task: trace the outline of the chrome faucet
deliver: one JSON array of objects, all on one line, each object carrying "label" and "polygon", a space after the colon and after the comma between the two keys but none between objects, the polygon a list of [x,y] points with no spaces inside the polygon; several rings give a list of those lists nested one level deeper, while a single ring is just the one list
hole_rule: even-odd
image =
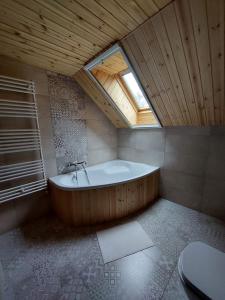
[{"label": "chrome faucet", "polygon": [[88,163],[85,161],[77,162],[79,161],[75,161],[73,162],[69,162],[67,165],[67,167],[75,166],[76,167],[80,165],[83,167]]},{"label": "chrome faucet", "polygon": [[66,168],[69,168],[73,166],[75,167],[75,173],[72,177],[72,180],[76,179],[76,180],[78,184],[78,175],[77,177],[78,166],[81,166],[82,167],[84,171],[89,184],[90,184],[90,182],[87,171],[85,167],[87,164],[87,162],[85,161],[77,162],[79,161],[73,161],[75,162],[71,162],[67,163]]}]

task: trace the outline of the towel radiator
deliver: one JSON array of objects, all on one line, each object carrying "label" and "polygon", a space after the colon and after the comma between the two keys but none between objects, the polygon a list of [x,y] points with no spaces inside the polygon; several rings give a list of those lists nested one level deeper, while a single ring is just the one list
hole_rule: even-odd
[{"label": "towel radiator", "polygon": [[[35,95],[35,86],[34,82],[0,75],[0,133],[0,203],[4,202],[32,193],[46,189],[47,184],[42,152],[38,119],[37,107]],[[32,128],[23,128],[26,126],[19,128],[18,124],[20,124],[18,120],[22,120],[22,122],[28,122],[30,127],[32,123]],[[33,157],[33,159],[27,159],[27,157]],[[4,128],[8,126],[11,128]]]}]

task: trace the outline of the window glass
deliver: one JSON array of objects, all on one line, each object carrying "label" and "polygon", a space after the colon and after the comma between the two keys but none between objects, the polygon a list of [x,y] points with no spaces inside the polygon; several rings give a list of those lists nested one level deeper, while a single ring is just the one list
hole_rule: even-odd
[{"label": "window glass", "polygon": [[139,110],[148,109],[149,107],[149,105],[140,88],[132,72],[130,72],[128,73],[122,76],[122,77],[126,84],[129,90],[132,95],[137,106]]}]

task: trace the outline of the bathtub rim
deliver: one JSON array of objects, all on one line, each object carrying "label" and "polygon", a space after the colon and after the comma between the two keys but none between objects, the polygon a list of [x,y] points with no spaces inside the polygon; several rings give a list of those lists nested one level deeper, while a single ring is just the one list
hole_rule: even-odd
[{"label": "bathtub rim", "polygon": [[[135,162],[126,160],[114,159],[116,160],[112,160],[101,163],[95,165],[89,166],[92,167],[104,164],[109,162],[120,161],[125,162],[138,164],[145,165],[152,168],[153,169],[148,172],[143,173],[139,176],[133,177],[132,178],[116,182],[103,184],[101,185],[83,186],[77,187],[69,186],[65,186],[58,184],[55,180],[57,177],[62,175],[63,177],[63,174],[48,178],[48,182],[57,188],[66,191],[79,191],[84,190],[82,191],[96,189],[101,189],[118,185],[120,185],[137,180],[147,176],[156,172],[160,170],[160,167],[150,165],[150,164]],[[68,172],[70,173],[66,173],[65,175],[73,174],[75,172]]]}]

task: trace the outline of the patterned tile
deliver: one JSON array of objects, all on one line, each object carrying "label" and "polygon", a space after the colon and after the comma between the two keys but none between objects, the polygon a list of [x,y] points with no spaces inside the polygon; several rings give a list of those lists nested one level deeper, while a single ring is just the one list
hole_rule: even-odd
[{"label": "patterned tile", "polygon": [[85,270],[80,273],[81,278],[82,278],[90,296],[93,299],[160,299],[164,289],[170,277],[170,271],[156,263],[155,261],[151,260],[141,252],[137,253],[104,265],[102,262],[98,262],[95,268],[89,266],[89,271]]},{"label": "patterned tile", "polygon": [[77,84],[72,78],[61,75],[49,75],[48,77],[51,109],[51,115],[53,128],[55,149],[56,151],[56,158],[58,173],[62,173],[66,163],[77,160],[83,160],[87,161],[87,138],[85,114],[85,104],[83,92]]},{"label": "patterned tile", "polygon": [[172,276],[163,294],[162,300],[200,300],[200,298],[190,290],[187,286],[183,285],[183,284],[179,276],[178,270],[177,267],[174,271]]},{"label": "patterned tile", "polygon": [[184,288],[180,280],[176,266],[181,251],[191,241],[200,240],[225,251],[225,224],[216,219],[162,199],[132,219],[138,220],[154,242],[155,246],[110,263],[104,264],[95,231],[107,225],[91,227],[77,228],[66,226],[54,217],[49,216],[6,233],[0,236],[0,255],[5,278],[4,295],[6,300],[42,299],[47,300],[86,300],[90,299],[137,300],[177,299],[197,299],[190,291]]}]

